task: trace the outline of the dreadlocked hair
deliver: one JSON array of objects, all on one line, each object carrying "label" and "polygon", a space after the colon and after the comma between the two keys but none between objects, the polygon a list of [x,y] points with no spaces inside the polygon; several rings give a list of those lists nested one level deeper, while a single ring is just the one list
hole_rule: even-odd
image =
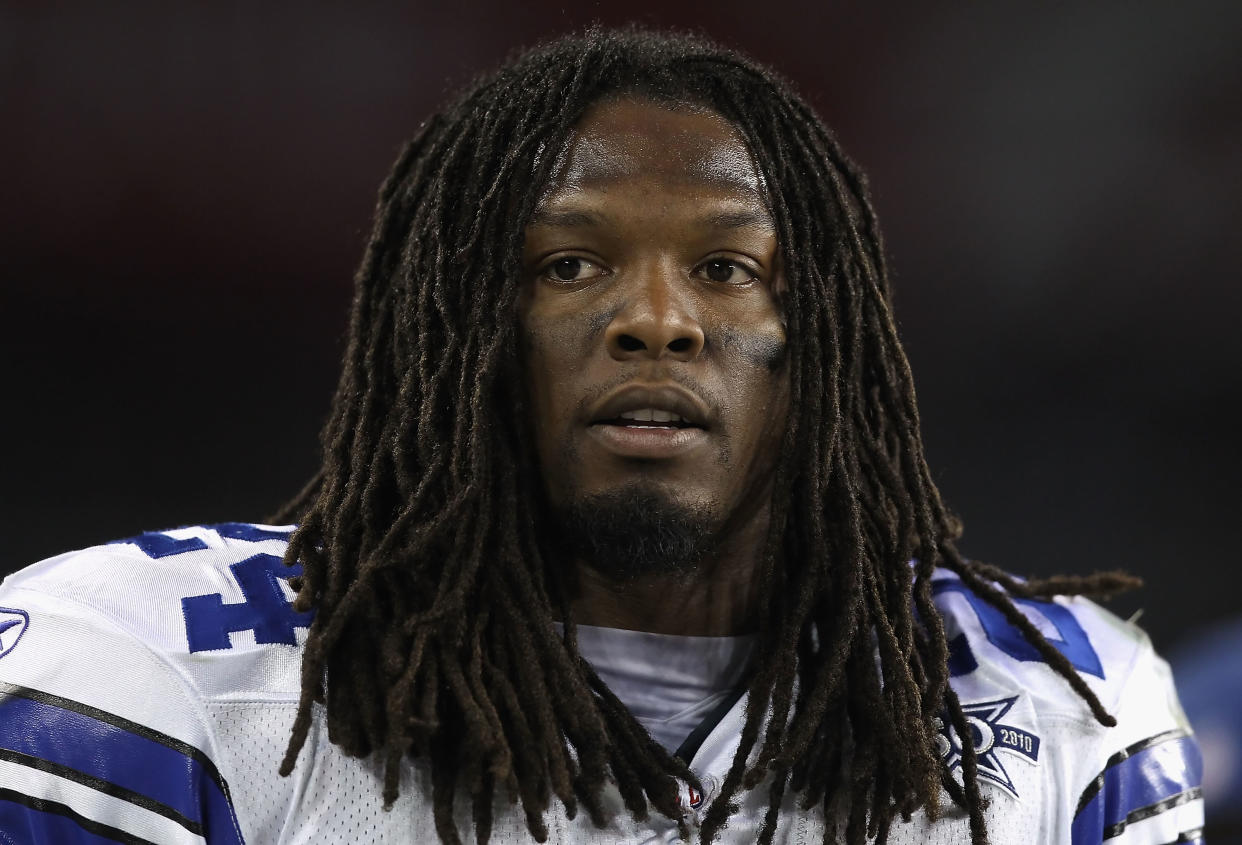
[{"label": "dreadlocked hair", "polygon": [[373,232],[358,274],[343,370],[323,439],[323,469],[280,516],[299,519],[285,561],[303,565],[295,607],[316,610],[303,655],[301,699],[281,773],[289,775],[322,703],[330,739],[350,755],[380,757],[385,805],[395,802],[406,757],[428,765],[436,830],[444,845],[461,843],[454,802],[470,800],[477,842],[489,841],[494,798],[521,805],[532,837],[545,842],[553,798],[571,818],[582,808],[597,827],[609,823],[602,790],[614,783],[628,812],[641,822],[651,810],[679,820],[678,781],[701,787],[687,765],[656,744],[579,654],[565,580],[542,537],[540,479],[528,431],[498,421],[526,418],[516,348],[516,314],[524,227],[574,126],[592,104],[612,95],[712,108],[746,139],[767,189],[790,288],[785,303],[791,411],[778,459],[758,610],[760,632],[739,748],[718,794],[703,814],[699,837],[709,843],[727,823],[741,791],[766,785],[770,802],[758,842],[771,843],[787,792],[805,809],[824,806],[827,841],[884,842],[894,821],[921,809],[936,818],[942,789],[969,813],[973,842],[987,842],[973,742],[963,740],[963,781],[951,779],[936,752],[936,721],[942,716],[961,739],[970,735],[962,709],[948,684],[948,646],[931,590],[932,570],[946,567],[1010,621],[1107,726],[1114,722],[1069,663],[1016,608],[1012,597],[1113,593],[1134,583],[1120,573],[1027,582],[962,557],[953,545],[961,527],[942,502],[925,463],[911,373],[894,325],[884,250],[864,179],[808,105],[770,71],[694,36],[594,29],[523,53],[424,124],[402,152],[380,191]]}]

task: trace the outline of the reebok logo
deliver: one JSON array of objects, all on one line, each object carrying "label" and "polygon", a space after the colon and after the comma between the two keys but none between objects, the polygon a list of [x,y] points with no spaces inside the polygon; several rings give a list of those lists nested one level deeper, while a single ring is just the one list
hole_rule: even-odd
[{"label": "reebok logo", "polygon": [[30,622],[28,614],[22,610],[0,607],[0,658],[2,658],[15,648],[28,627]]}]

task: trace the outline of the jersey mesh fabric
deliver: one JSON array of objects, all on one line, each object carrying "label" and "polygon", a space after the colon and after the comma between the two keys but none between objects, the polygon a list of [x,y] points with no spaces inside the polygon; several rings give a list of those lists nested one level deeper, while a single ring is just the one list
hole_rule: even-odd
[{"label": "jersey mesh fabric", "polygon": [[[88,710],[131,724],[167,735],[214,763],[226,784],[247,843],[436,843],[428,777],[419,763],[403,767],[400,799],[388,813],[381,806],[378,762],[345,757],[317,717],[291,777],[277,776],[300,692],[299,669],[305,626],[282,642],[256,636],[262,612],[290,622],[286,570],[264,569],[284,592],[260,602],[237,581],[240,565],[278,566],[285,544],[278,528],[232,525],[178,529],[140,543],[127,542],[60,556],[12,575],[0,589],[0,605],[10,626],[29,622],[18,642],[12,626],[0,666],[0,707],[18,713],[36,689],[49,703],[38,705],[67,723]],[[1032,607],[1082,662],[1097,661],[1098,673],[1083,678],[1120,722],[1114,730],[1100,727],[1063,679],[1041,661],[1024,656],[1008,630],[997,627],[948,573],[937,573],[937,603],[952,641],[970,663],[950,680],[963,705],[991,725],[1041,740],[1037,756],[1014,744],[991,753],[1004,766],[982,782],[992,845],[1062,842],[1126,845],[1195,841],[1203,816],[1193,750],[1166,666],[1139,630],[1085,600],[1057,601],[1056,606]],[[1167,812],[1116,802],[1102,809],[1103,828],[1070,832],[1080,798],[1093,782],[1106,785],[1099,795],[1148,800],[1124,779],[1147,774],[1117,755],[1149,739],[1173,734],[1189,751],[1156,772],[1182,800]],[[642,824],[627,816],[613,787],[603,799],[614,811],[610,828],[596,831],[582,815],[569,821],[558,804],[549,814],[550,842],[601,845],[673,843],[676,824],[657,815]],[[0,789],[41,801],[71,788],[93,794],[100,821],[140,836],[150,812],[134,802],[15,763],[0,773]],[[706,738],[689,764],[705,783],[710,802],[734,755],[746,705],[743,698]],[[254,620],[211,649],[193,649],[188,642],[186,600],[219,608],[233,606],[226,618]],[[890,845],[969,842],[967,819],[954,810],[933,824],[922,814],[891,830]],[[13,722],[0,708],[0,742],[29,742],[50,761],[65,745],[92,739],[58,736],[54,725]],[[739,809],[718,841],[723,845],[753,843],[768,804],[763,784],[738,798]],[[823,815],[818,808],[803,813],[787,794],[776,844],[823,842]],[[499,804],[492,841],[504,845],[530,842],[521,810]],[[460,800],[457,817],[464,841],[472,840],[468,801]],[[1133,806],[1142,812],[1120,832],[1113,817]],[[182,828],[186,835],[157,841],[207,841]],[[687,807],[687,817],[693,822],[701,808]],[[50,790],[35,795],[36,779]],[[213,624],[226,617],[213,609]]]}]

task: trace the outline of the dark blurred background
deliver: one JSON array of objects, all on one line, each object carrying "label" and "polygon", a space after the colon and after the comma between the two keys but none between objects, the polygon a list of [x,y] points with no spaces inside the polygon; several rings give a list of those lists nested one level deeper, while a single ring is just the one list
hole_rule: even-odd
[{"label": "dark blurred background", "polygon": [[1114,602],[1124,616],[1144,607],[1143,622],[1164,651],[1239,609],[1234,533],[1239,516],[1239,269],[1242,259],[1242,3],[1206,2],[828,4],[760,2],[585,4],[476,2],[421,4],[76,2],[0,4],[0,128],[4,474],[0,478],[0,569],[6,571],[70,548],[180,523],[261,519],[310,476],[342,346],[352,269],[361,255],[375,191],[401,143],[449,91],[523,44],[597,20],[694,27],[778,67],[795,81],[870,175],[896,272],[899,315],[918,381],[930,459],[945,495],[966,521],[965,551],[1026,575],[1122,567],[1146,578],[1147,589]]}]

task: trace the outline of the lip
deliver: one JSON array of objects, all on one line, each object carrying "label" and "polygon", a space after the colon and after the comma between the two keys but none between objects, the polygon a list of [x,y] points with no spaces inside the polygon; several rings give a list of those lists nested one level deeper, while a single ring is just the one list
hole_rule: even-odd
[{"label": "lip", "polygon": [[653,460],[673,458],[691,450],[705,442],[708,436],[707,432],[701,428],[662,428],[600,424],[594,424],[588,427],[588,435],[607,450],[621,457]]},{"label": "lip", "polygon": [[676,429],[681,432],[702,432],[709,427],[713,421],[711,412],[701,399],[689,391],[675,384],[667,383],[657,385],[629,384],[619,388],[607,395],[591,411],[588,423],[592,428],[615,428],[619,426],[600,426],[595,424],[618,419],[622,413],[648,408],[672,412],[698,428]]}]

